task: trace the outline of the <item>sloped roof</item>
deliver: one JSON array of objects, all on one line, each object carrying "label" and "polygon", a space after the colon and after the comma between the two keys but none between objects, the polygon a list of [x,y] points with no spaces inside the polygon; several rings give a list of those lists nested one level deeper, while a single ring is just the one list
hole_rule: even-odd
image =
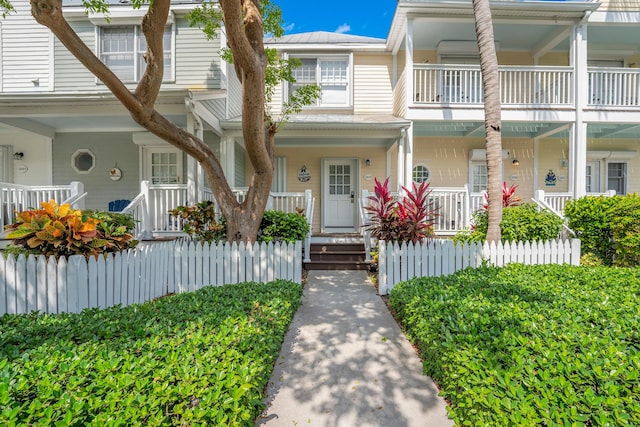
[{"label": "sloped roof", "polygon": [[310,32],[286,35],[278,38],[269,38],[265,39],[265,44],[277,44],[281,45],[288,44],[338,44],[342,45],[353,44],[385,44],[385,39],[362,36],[340,33],[320,31],[315,32]]}]

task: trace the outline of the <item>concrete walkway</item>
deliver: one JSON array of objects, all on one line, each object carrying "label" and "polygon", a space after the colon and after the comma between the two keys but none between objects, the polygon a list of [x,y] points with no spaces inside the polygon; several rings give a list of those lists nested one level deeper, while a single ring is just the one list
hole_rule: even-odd
[{"label": "concrete walkway", "polygon": [[256,426],[395,427],[412,426],[431,427],[452,426],[453,422],[447,418],[445,404],[431,379],[422,375],[421,361],[399,328],[363,271],[310,271],[301,305],[293,320],[267,388],[266,409],[257,421]]}]

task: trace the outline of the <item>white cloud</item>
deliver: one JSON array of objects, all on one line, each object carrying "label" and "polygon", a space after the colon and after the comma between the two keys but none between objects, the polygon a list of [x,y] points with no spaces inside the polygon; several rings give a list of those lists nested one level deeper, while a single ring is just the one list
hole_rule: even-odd
[{"label": "white cloud", "polygon": [[334,31],[337,33],[346,33],[350,31],[351,31],[351,26],[346,23],[345,23],[341,25]]},{"label": "white cloud", "polygon": [[284,33],[289,32],[293,30],[295,26],[295,23],[289,23],[283,27],[283,30],[286,32]]}]

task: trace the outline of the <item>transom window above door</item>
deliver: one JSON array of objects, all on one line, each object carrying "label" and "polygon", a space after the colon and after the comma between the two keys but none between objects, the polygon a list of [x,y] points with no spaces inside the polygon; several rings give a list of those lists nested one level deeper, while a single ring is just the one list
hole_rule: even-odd
[{"label": "transom window above door", "polygon": [[297,82],[289,85],[289,95],[293,94],[300,87],[311,84],[317,84],[321,90],[321,95],[312,106],[319,107],[349,107],[351,103],[350,88],[350,56],[343,56],[319,57],[298,57],[302,65],[294,70],[293,75]]},{"label": "transom window above door", "polygon": [[[146,68],[144,57],[147,47],[146,40],[139,25],[123,25],[121,26],[105,26],[99,27],[99,56],[103,63],[108,66],[123,82],[135,82],[139,81]],[[163,81],[170,81],[174,79],[173,72],[173,55],[172,26],[166,26],[163,38],[164,62],[164,70]]]}]

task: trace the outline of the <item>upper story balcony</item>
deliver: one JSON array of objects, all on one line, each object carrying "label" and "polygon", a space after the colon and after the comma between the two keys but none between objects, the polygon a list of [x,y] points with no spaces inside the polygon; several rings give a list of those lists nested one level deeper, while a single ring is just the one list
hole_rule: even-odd
[{"label": "upper story balcony", "polygon": [[[480,107],[484,101],[480,67],[476,65],[449,65],[413,64],[413,89],[406,96],[406,73],[402,73],[394,91],[394,108],[397,113],[402,113],[408,107],[416,108],[433,106],[451,108]],[[574,109],[576,101],[574,80],[576,76],[573,67],[548,66],[500,66],[499,70],[500,80],[500,100],[502,105],[514,108]],[[640,107],[640,69],[599,67],[589,67],[587,72],[586,97],[586,107],[602,108],[615,107],[635,108]]]}]

